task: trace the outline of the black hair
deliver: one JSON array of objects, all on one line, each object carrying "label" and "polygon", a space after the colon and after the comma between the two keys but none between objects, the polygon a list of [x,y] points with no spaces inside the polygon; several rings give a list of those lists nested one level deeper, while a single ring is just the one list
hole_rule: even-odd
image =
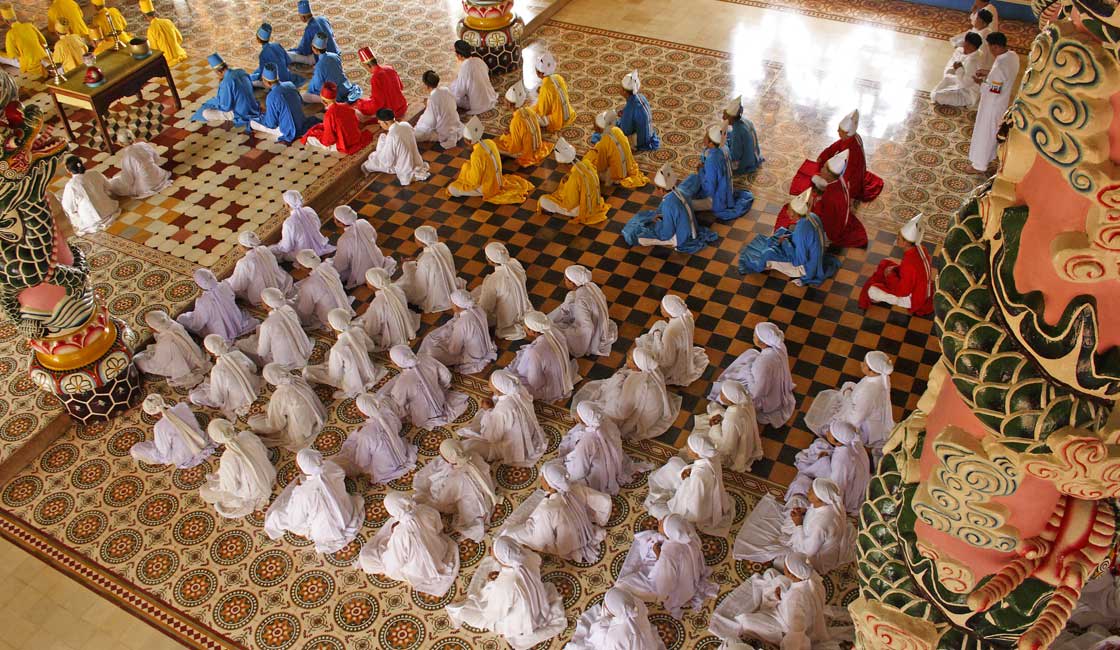
[{"label": "black hair", "polygon": [[440,83],[440,77],[434,70],[428,70],[423,73],[422,79],[424,84],[428,87],[434,89],[438,87]]},{"label": "black hair", "polygon": [[1001,32],[993,32],[987,35],[986,40],[989,45],[995,45],[1001,47],[1007,47],[1007,36]]},{"label": "black hair", "polygon": [[979,48],[983,45],[984,41],[982,36],[976,32],[969,31],[965,36],[964,41],[971,44],[975,47]]},{"label": "black hair", "polygon": [[979,11],[978,10],[977,15],[984,23],[989,24],[993,21],[993,15],[988,9],[983,9]]},{"label": "black hair", "polygon": [[72,155],[65,159],[65,166],[68,171],[73,174],[82,174],[86,172],[86,169],[82,160],[78,156]]},{"label": "black hair", "polygon": [[395,114],[392,109],[388,108],[379,108],[376,113],[376,120],[388,122],[395,120]]},{"label": "black hair", "polygon": [[456,54],[465,58],[471,57],[474,53],[474,49],[470,44],[461,39],[454,42],[454,50]]}]

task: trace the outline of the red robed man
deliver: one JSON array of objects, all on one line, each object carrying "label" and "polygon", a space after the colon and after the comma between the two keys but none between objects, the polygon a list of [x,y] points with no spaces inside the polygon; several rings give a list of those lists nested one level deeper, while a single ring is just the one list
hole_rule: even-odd
[{"label": "red robed man", "polygon": [[303,137],[303,143],[334,149],[345,154],[357,153],[372,141],[372,134],[361,128],[355,109],[350,105],[337,101],[337,85],[333,82],[326,82],[321,91],[321,97],[326,107],[323,123],[312,126]]},{"label": "red robed man", "polygon": [[900,264],[891,260],[883,260],[876,271],[864,285],[859,302],[861,308],[866,310],[873,302],[906,308],[913,315],[927,315],[933,312],[934,279],[930,256],[921,243],[924,235],[924,229],[921,223],[923,215],[919,214],[906,223],[900,231],[899,244],[906,248]]},{"label": "red robed man", "polygon": [[881,178],[867,170],[866,156],[862,139],[858,133],[859,113],[857,109],[843,119],[838,128],[839,139],[821,152],[816,160],[805,160],[792,181],[789,192],[793,196],[799,195],[810,186],[812,177],[818,173],[828,160],[833,158],[842,151],[847,151],[849,155],[844,178],[853,201],[869,202],[877,198],[883,189],[883,182]]},{"label": "red robed man", "polygon": [[398,120],[403,120],[407,112],[407,102],[403,94],[403,86],[395,69],[387,65],[380,65],[369,47],[363,47],[358,51],[359,59],[370,71],[370,97],[359,99],[355,104],[355,108],[365,116],[375,116],[378,110],[382,108],[390,108]]},{"label": "red robed man", "polygon": [[[814,189],[811,211],[820,218],[831,246],[843,248],[862,248],[867,246],[868,241],[865,228],[852,210],[850,194],[843,176],[849,153],[843,150],[819,169],[819,175],[813,176],[810,182]],[[776,221],[775,230],[783,227],[792,229],[794,222],[789,213],[788,204],[780,212]]]}]

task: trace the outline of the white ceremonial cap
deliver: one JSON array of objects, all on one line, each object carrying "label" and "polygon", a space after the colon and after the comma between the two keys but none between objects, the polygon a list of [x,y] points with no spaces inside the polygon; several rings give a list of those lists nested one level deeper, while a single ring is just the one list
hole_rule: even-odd
[{"label": "white ceremonial cap", "polygon": [[639,91],[641,84],[638,71],[634,70],[623,77],[622,82],[623,88],[631,92],[636,93]]},{"label": "white ceremonial cap", "polygon": [[595,124],[598,129],[605,131],[614,122],[615,114],[612,110],[608,109],[597,114],[595,118]]},{"label": "white ceremonial cap", "polygon": [[803,193],[791,200],[789,204],[792,211],[799,215],[804,216],[808,214],[810,209],[809,201],[810,201],[811,189],[806,189]]},{"label": "white ceremonial cap", "polygon": [[478,142],[481,140],[483,133],[483,125],[477,116],[473,116],[463,128],[463,133],[464,137],[472,142]]},{"label": "white ceremonial cap", "polygon": [[742,109],[742,96],[737,96],[728,103],[724,108],[724,115],[734,118],[739,114]]},{"label": "white ceremonial cap", "polygon": [[857,108],[843,118],[839,126],[840,129],[849,134],[855,134],[858,130],[860,114]]},{"label": "white ceremonial cap", "polygon": [[721,123],[720,125],[712,125],[707,130],[707,136],[710,141],[716,144],[722,144],[724,132],[724,127]]},{"label": "white ceremonial cap", "polygon": [[919,213],[904,224],[899,232],[905,240],[914,244],[920,244],[924,236],[924,226],[922,222],[924,215]]},{"label": "white ceremonial cap", "polygon": [[838,176],[843,174],[847,166],[849,155],[849,151],[845,149],[828,160],[827,166],[830,171]]},{"label": "white ceremonial cap", "polygon": [[535,63],[536,70],[543,74],[548,75],[552,74],[556,71],[557,63],[555,58],[550,52],[543,52],[537,56]]},{"label": "white ceremonial cap", "polygon": [[568,141],[561,137],[556,143],[554,151],[557,162],[562,163],[570,163],[574,161],[576,157],[576,150]]},{"label": "white ceremonial cap", "polygon": [[670,163],[665,163],[657,172],[654,179],[654,184],[658,187],[665,190],[669,190],[676,186],[678,178]]},{"label": "white ceremonial cap", "polygon": [[528,93],[523,81],[518,81],[517,83],[509,87],[505,94],[505,98],[516,106],[520,106],[525,103]]}]

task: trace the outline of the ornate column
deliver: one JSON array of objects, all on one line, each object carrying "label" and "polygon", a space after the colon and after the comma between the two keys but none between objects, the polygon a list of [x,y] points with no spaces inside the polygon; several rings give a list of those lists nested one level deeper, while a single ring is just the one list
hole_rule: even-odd
[{"label": "ornate column", "polygon": [[521,64],[521,42],[525,25],[522,19],[513,13],[513,0],[463,0],[464,18],[460,20],[458,28],[458,37],[476,48],[488,66],[492,75],[502,74],[518,69]]}]

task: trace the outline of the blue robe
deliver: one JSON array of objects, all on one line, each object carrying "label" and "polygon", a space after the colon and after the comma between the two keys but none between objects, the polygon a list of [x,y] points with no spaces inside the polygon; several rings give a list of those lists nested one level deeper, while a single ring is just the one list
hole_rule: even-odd
[{"label": "blue robe", "polygon": [[311,47],[312,42],[315,36],[320,32],[325,32],[328,36],[328,41],[325,50],[327,52],[338,54],[340,51],[335,41],[334,36],[333,29],[329,21],[324,17],[314,15],[306,25],[303,35],[298,45],[293,51],[297,54],[306,56],[313,54]]},{"label": "blue robe", "polygon": [[[683,253],[693,253],[718,240],[718,235],[697,222],[690,206],[689,198],[680,186],[665,195],[658,209],[639,212],[629,220],[622,230],[623,237],[630,246],[639,246],[639,239],[652,239],[667,241],[676,236],[676,250]],[[661,219],[655,222],[654,218],[660,215]]]},{"label": "blue robe", "polygon": [[756,130],[752,122],[744,118],[741,118],[732,123],[726,144],[732,161],[735,165],[735,171],[736,175],[755,171],[764,160],[761,154]]},{"label": "blue robe", "polygon": [[254,90],[249,76],[244,70],[231,68],[226,70],[219,84],[217,97],[206,101],[192,117],[192,121],[207,121],[202,112],[209,109],[234,113],[233,123],[237,126],[242,127],[247,126],[250,120],[258,119],[261,115],[259,104],[254,94]]},{"label": "blue robe", "polygon": [[263,69],[266,64],[271,63],[275,65],[278,73],[278,82],[290,82],[297,87],[303,84],[304,78],[293,74],[288,70],[291,62],[288,52],[278,44],[270,42],[264,44],[259,55],[259,67],[249,76],[254,83],[260,80]]},{"label": "blue robe", "polygon": [[310,94],[320,94],[323,85],[328,81],[334,82],[338,88],[338,101],[351,104],[361,98],[362,92],[360,87],[352,83],[346,78],[341,59],[338,54],[324,53],[316,63],[313,76],[310,81],[306,92]]},{"label": "blue robe", "polygon": [[681,185],[697,199],[712,198],[712,212],[719,221],[730,221],[746,214],[753,204],[753,194],[748,190],[734,190],[730,156],[725,146],[706,148],[702,156],[703,167],[701,172],[690,175]]},{"label": "blue robe", "polygon": [[[636,144],[635,149],[639,151],[650,151],[658,149],[660,145],[660,140],[652,124],[652,115],[647,98],[640,94],[632,94],[628,98],[620,118],[616,121],[616,125],[620,128],[627,137],[634,135]],[[594,133],[590,143],[595,144],[603,137],[603,133]]]},{"label": "blue robe", "polygon": [[785,228],[780,228],[770,236],[758,235],[740,252],[738,270],[742,274],[765,272],[767,263],[773,261],[804,267],[804,274],[800,279],[802,285],[816,286],[834,275],[840,264],[837,258],[827,253],[828,240],[819,217],[811,213],[806,217],[799,219],[791,232]]},{"label": "blue robe", "polygon": [[269,128],[278,128],[281,132],[280,142],[287,144],[303,136],[308,129],[321,121],[316,117],[308,117],[304,115],[301,94],[291,82],[283,82],[275,85],[271,88],[266,98],[266,114],[257,122]]}]

